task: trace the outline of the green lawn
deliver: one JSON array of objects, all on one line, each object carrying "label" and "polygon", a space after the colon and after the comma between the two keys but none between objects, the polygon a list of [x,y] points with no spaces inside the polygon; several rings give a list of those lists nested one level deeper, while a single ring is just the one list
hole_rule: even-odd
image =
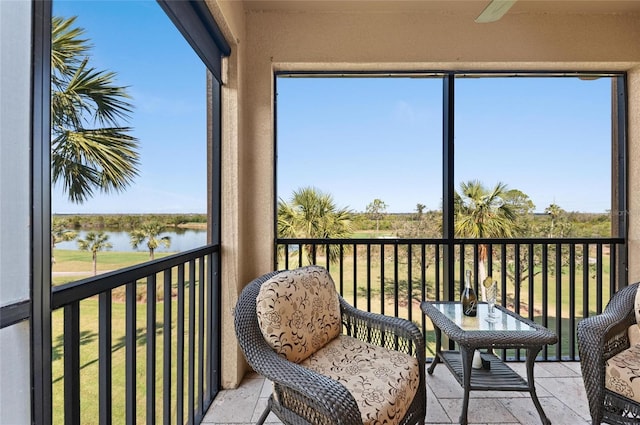
[{"label": "green lawn", "polygon": [[[93,276],[93,266],[91,253],[86,251],[54,249],[53,253],[55,262],[52,266],[53,278],[53,285],[55,286]],[[123,252],[105,251],[98,253],[97,268],[98,273],[106,271],[115,270],[146,262],[149,261],[149,252]],[[161,258],[170,255],[172,253],[156,253],[154,258]],[[72,276],[59,274],[67,272],[75,273]]]},{"label": "green lawn", "polygon": [[[164,307],[162,284],[155,285],[158,295],[156,305],[155,325],[151,330],[147,329],[146,283],[137,283],[137,298],[144,301],[136,303],[136,375],[137,423],[146,423],[147,343],[151,334],[155,335],[156,343],[155,379],[156,385],[156,422],[162,422],[163,397]],[[80,346],[81,424],[98,424],[99,390],[99,354],[98,347],[99,305],[97,297],[80,302]],[[124,288],[114,291],[112,307],[112,354],[113,424],[125,424],[125,372],[126,368],[125,329],[126,318]],[[63,308],[53,312],[52,323],[52,340],[53,406],[61,406],[53,411],[54,424],[64,424],[64,365]],[[171,347],[172,415],[176,414],[177,398],[176,381],[178,372],[177,357],[177,329],[178,325],[176,289],[174,286],[174,296],[166,301],[171,305],[172,318]],[[185,360],[182,365],[184,372],[184,417],[187,417],[188,371],[189,296],[188,265],[186,275],[184,308],[185,312],[184,331],[184,350]],[[125,267],[135,263],[141,256],[135,255],[128,263],[123,260],[131,253],[105,253],[105,263]],[[196,336],[194,344],[196,354],[193,364],[196,371],[198,367],[198,335],[200,331],[196,320],[194,331]],[[91,263],[90,258],[88,262],[77,261],[66,269],[85,270]],[[196,313],[202,308],[198,302],[198,281],[195,286],[196,295],[195,299]],[[57,258],[75,258],[74,253],[70,252]],[[198,385],[198,377],[196,372],[194,384]]]},{"label": "green lawn", "polygon": [[[80,350],[81,420],[81,424],[98,424],[99,392],[98,317],[98,300],[91,299],[81,302],[81,345]],[[113,303],[112,338],[113,424],[125,424],[125,360],[125,303]],[[136,375],[137,423],[146,423],[147,342],[149,335],[146,325],[147,304],[138,304],[136,326]],[[61,407],[54,409],[54,424],[64,424],[64,412],[62,408],[64,400],[64,376],[63,319],[62,310],[54,311],[53,324],[53,362],[52,366],[53,380],[53,405]],[[162,423],[163,395],[163,349],[163,303],[158,303],[157,308],[157,319],[154,331],[156,340],[156,368],[155,372],[156,392],[156,423]],[[171,396],[172,404],[172,415],[176,414],[177,344],[177,303],[174,299],[171,303],[173,319],[171,340],[172,350],[171,378],[172,384]],[[188,320],[185,320],[185,360],[183,364],[184,382],[184,417],[187,418],[188,372]],[[195,357],[194,366],[196,371],[198,367],[198,326],[196,321]],[[188,302],[185,306],[185,316],[188,316]],[[198,376],[197,371],[195,377],[196,389],[198,384]]]}]

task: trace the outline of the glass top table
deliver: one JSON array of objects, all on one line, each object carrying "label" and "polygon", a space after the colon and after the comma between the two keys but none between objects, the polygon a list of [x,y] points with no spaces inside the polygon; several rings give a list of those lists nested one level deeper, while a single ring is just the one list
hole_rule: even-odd
[{"label": "glass top table", "polygon": [[523,321],[521,317],[510,314],[505,310],[499,308],[495,308],[495,315],[491,321],[488,320],[488,305],[483,303],[478,303],[478,312],[476,317],[468,317],[463,314],[462,304],[455,302],[431,303],[437,309],[448,319],[464,331],[534,331],[537,329]]},{"label": "glass top table", "polygon": [[[535,388],[533,370],[536,357],[544,345],[556,343],[558,339],[556,333],[496,304],[494,320],[488,321],[488,307],[486,303],[479,303],[476,317],[463,316],[461,302],[434,302],[422,301],[421,310],[433,322],[436,339],[436,354],[427,372],[431,375],[438,363],[443,362],[456,378],[464,390],[464,396],[460,424],[466,425],[470,390],[526,391],[530,393],[543,424],[550,424],[538,399]],[[493,350],[498,348],[511,349],[526,349],[527,380],[516,373],[493,354]],[[471,369],[474,352],[480,349],[488,349],[480,356],[491,366],[487,369]],[[459,346],[459,350],[442,350],[442,332]]]}]

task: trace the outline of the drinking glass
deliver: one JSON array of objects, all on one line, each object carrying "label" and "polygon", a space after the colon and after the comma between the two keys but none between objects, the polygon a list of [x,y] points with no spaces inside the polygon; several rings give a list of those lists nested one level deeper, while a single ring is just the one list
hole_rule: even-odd
[{"label": "drinking glass", "polygon": [[492,284],[485,288],[486,301],[488,305],[488,315],[487,320],[491,322],[495,321],[497,316],[495,310],[495,306],[497,295],[497,282],[493,281]]}]

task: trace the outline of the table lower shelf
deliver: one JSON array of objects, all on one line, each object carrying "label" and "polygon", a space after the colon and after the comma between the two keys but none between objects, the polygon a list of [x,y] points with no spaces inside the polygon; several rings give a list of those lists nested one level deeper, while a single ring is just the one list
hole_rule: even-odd
[{"label": "table lower shelf", "polygon": [[[529,386],[527,381],[501,361],[497,356],[487,353],[481,353],[482,358],[489,361],[491,366],[490,370],[482,369],[472,369],[470,390],[515,391],[529,391]],[[439,353],[444,362],[448,367],[461,385],[463,385],[463,371],[461,355],[459,351],[443,351]]]}]

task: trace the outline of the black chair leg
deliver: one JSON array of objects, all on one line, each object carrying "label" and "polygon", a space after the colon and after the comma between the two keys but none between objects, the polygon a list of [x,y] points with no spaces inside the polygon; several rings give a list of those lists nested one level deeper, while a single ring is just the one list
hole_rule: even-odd
[{"label": "black chair leg", "polygon": [[263,425],[266,420],[268,416],[271,411],[271,407],[269,403],[258,420],[256,424],[257,425]]}]

